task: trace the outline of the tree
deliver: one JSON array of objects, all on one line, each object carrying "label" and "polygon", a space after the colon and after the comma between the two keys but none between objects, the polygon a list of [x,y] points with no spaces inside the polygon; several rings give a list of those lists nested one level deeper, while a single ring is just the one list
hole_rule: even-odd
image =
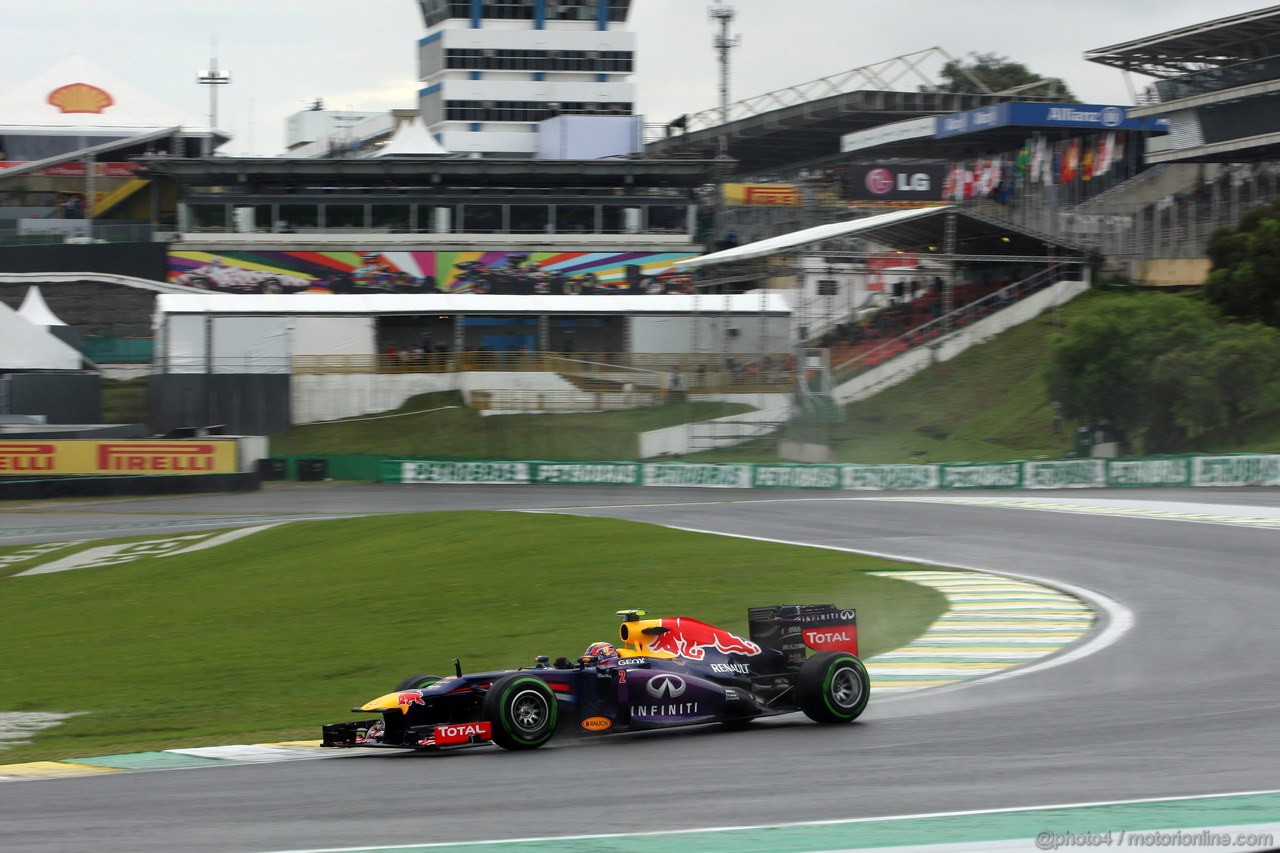
[{"label": "tree", "polygon": [[1238,320],[1260,322],[1273,327],[1280,327],[1280,202],[1247,212],[1234,229],[1226,227],[1218,229],[1209,240],[1208,251],[1211,268],[1204,290],[1206,299],[1228,317]]},{"label": "tree", "polygon": [[1064,415],[1093,422],[1108,421],[1140,440],[1145,453],[1173,452],[1187,449],[1192,440],[1212,430],[1224,430],[1233,440],[1247,417],[1280,410],[1280,331],[1257,325],[1224,324],[1204,300],[1166,294],[1135,294],[1106,297],[1052,338],[1046,378],[1051,397],[1062,405]]},{"label": "tree", "polygon": [[1076,98],[1064,81],[1057,78],[1045,78],[1033,72],[1024,64],[1010,61],[1008,57],[992,53],[969,53],[970,61],[952,60],[944,65],[940,76],[947,81],[939,90],[946,92],[967,93],[999,92],[1045,81],[1041,84],[1024,90],[1024,94],[1031,96],[1051,97],[1066,102],[1074,102]]}]

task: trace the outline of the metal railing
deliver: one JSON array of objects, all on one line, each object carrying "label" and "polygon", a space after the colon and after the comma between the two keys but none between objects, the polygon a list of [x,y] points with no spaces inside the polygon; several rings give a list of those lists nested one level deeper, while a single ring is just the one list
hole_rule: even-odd
[{"label": "metal railing", "polygon": [[1053,266],[966,304],[940,317],[864,347],[837,362],[833,368],[834,382],[839,384],[906,352],[930,344],[945,335],[965,327],[1061,280],[1067,265]]}]

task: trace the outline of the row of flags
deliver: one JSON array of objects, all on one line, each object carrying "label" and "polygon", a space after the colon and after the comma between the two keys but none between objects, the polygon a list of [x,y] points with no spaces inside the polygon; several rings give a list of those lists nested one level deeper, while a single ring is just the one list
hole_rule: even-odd
[{"label": "row of flags", "polygon": [[944,200],[955,201],[989,198],[1004,203],[1012,193],[1016,184],[1023,181],[1048,186],[1083,181],[1087,182],[1106,174],[1124,157],[1124,134],[1109,132],[1095,137],[1052,140],[1040,134],[1028,139],[1024,146],[1015,153],[982,158],[970,162],[952,164],[944,184],[942,195]]}]

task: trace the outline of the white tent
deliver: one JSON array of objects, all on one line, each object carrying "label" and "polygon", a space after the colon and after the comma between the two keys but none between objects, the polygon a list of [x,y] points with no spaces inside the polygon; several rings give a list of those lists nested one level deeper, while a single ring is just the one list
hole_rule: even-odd
[{"label": "white tent", "polygon": [[417,116],[411,120],[405,121],[398,126],[390,140],[375,153],[372,157],[443,155],[450,153],[439,143]]},{"label": "white tent", "polygon": [[78,55],[70,57],[44,73],[0,95],[0,129],[7,133],[23,133],[60,134],[77,132],[89,135],[116,136],[144,130],[181,126],[188,130],[207,131],[207,123],[181,113],[167,106],[84,57]]},{"label": "white tent", "polygon": [[79,370],[82,366],[81,354],[46,331],[33,325],[0,301],[0,370],[9,371],[32,370]]},{"label": "white tent", "polygon": [[40,327],[55,326],[66,326],[67,324],[51,311],[37,286],[31,286],[17,312],[19,316],[34,326]]}]

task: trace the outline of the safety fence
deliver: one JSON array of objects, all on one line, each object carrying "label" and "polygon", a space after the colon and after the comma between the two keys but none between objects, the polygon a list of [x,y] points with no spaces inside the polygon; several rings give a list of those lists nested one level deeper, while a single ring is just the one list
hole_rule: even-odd
[{"label": "safety fence", "polygon": [[1280,486],[1280,454],[1236,454],[1228,455],[1192,455],[1145,458],[1014,461],[1010,462],[864,465],[846,464],[627,462],[561,462],[530,460],[473,460],[383,459],[380,464],[380,480],[391,483],[584,485],[667,486],[771,489],[890,490],[1044,489],[1130,487],[1243,486]]}]

